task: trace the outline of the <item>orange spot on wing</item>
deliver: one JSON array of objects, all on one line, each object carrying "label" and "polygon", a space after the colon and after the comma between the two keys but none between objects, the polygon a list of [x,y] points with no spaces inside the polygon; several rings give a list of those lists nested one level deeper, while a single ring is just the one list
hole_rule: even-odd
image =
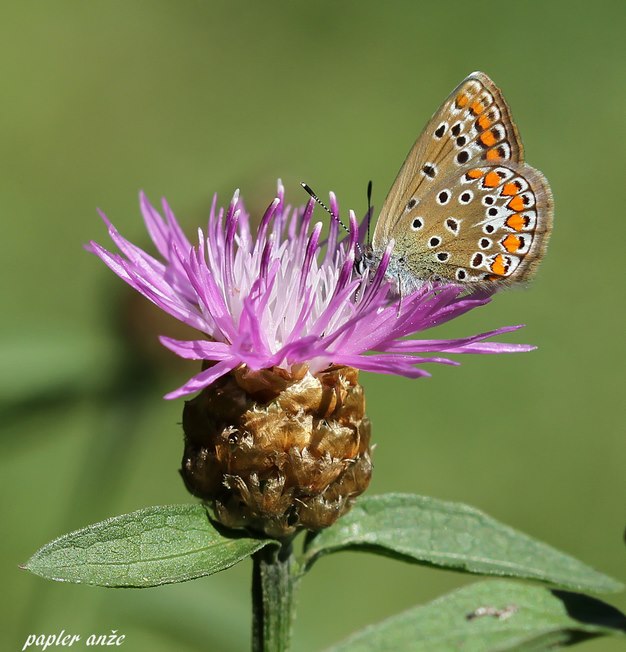
[{"label": "orange spot on wing", "polygon": [[502,254],[498,254],[494,259],[490,266],[490,270],[496,274],[501,276],[506,274],[509,266],[506,259]]},{"label": "orange spot on wing", "polygon": [[508,202],[507,207],[516,212],[523,210],[525,205],[523,199],[520,195],[517,195]]},{"label": "orange spot on wing", "polygon": [[515,213],[507,218],[505,222],[506,226],[515,230],[516,231],[521,231],[527,226],[529,222],[527,218],[523,216],[518,213]]},{"label": "orange spot on wing", "polygon": [[515,235],[509,234],[501,242],[501,243],[508,253],[514,253],[518,251],[522,246],[522,241],[520,237]]},{"label": "orange spot on wing", "polygon": [[463,108],[464,107],[468,104],[469,100],[468,96],[464,93],[461,93],[457,96],[456,100],[456,104],[459,109]]},{"label": "orange spot on wing", "polygon": [[515,195],[520,191],[521,187],[519,182],[509,182],[504,185],[500,195],[507,196],[511,196]]},{"label": "orange spot on wing", "polygon": [[491,147],[497,143],[498,141],[492,130],[488,130],[480,134],[479,139],[482,144],[486,147]]},{"label": "orange spot on wing", "polygon": [[501,179],[499,175],[495,171],[491,170],[485,177],[483,181],[483,186],[491,188],[497,187],[501,183]]},{"label": "orange spot on wing", "polygon": [[485,109],[486,108],[481,101],[478,100],[473,102],[470,106],[470,111],[476,116],[477,116],[482,113]]},{"label": "orange spot on wing", "polygon": [[489,150],[488,150],[486,154],[486,159],[489,160],[496,160],[502,158],[503,158],[502,152],[500,148],[493,148]]},{"label": "orange spot on wing", "polygon": [[477,179],[481,178],[484,174],[485,173],[481,170],[477,168],[473,168],[466,173],[466,177],[469,179]]},{"label": "orange spot on wing", "polygon": [[483,130],[487,129],[492,125],[492,121],[486,114],[482,114],[476,121],[477,127]]}]

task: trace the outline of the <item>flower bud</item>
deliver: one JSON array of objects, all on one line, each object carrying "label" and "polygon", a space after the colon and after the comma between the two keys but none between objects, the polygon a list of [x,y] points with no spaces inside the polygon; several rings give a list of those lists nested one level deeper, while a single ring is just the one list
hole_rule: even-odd
[{"label": "flower bud", "polygon": [[358,370],[340,365],[312,375],[306,365],[293,365],[290,372],[277,367],[254,372],[243,366],[220,378],[185,405],[183,416],[185,447],[181,472],[188,490],[208,503],[218,521],[230,528],[247,528],[275,538],[285,537],[300,529],[317,530],[329,526],[349,509],[353,500],[367,488],[371,475],[370,442],[370,423],[365,414],[364,392],[358,381]]}]

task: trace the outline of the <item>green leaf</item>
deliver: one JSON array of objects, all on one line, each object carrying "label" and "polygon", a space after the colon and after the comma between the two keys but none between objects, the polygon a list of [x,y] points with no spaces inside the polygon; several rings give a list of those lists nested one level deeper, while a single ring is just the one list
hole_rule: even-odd
[{"label": "green leaf", "polygon": [[269,544],[276,544],[271,540],[234,535],[226,536],[216,529],[209,519],[205,509],[199,505],[172,505],[151,507],[103,521],[60,537],[41,548],[23,567],[28,570],[47,579],[112,587],[149,587],[185,581],[212,574],[228,568]]},{"label": "green leaf", "polygon": [[614,607],[588,596],[501,580],[491,580],[467,586],[423,606],[416,607],[360,631],[326,652],[380,652],[389,651],[434,652],[459,651],[470,652],[537,651],[572,644],[588,638],[604,635],[623,636],[626,632],[626,617]]},{"label": "green leaf", "polygon": [[321,555],[347,548],[365,550],[409,561],[475,573],[536,579],[571,588],[603,592],[617,592],[624,588],[619,582],[587,566],[570,556],[498,522],[480,511],[468,506],[410,494],[385,494],[360,499],[348,514],[307,542],[304,562],[308,568]]}]

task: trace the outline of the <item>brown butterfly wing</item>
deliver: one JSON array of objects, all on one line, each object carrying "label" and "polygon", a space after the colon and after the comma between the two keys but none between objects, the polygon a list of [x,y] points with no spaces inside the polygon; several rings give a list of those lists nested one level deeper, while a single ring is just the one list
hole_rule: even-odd
[{"label": "brown butterfly wing", "polygon": [[384,249],[389,240],[392,227],[414,203],[419,203],[426,192],[451,170],[460,171],[463,167],[481,162],[509,161],[514,163],[523,161],[523,150],[517,129],[512,120],[509,108],[496,85],[483,72],[475,72],[466,78],[450,95],[431,119],[409,153],[383,205],[376,227],[373,239],[374,252]]},{"label": "brown butterfly wing", "polygon": [[474,165],[452,170],[423,192],[421,201],[413,208],[405,211],[390,229],[389,235],[395,242],[391,273],[414,279],[441,280],[463,284],[506,284],[529,280],[544,252],[552,228],[553,202],[549,185],[541,173],[526,164],[507,161],[498,163],[478,162]]}]

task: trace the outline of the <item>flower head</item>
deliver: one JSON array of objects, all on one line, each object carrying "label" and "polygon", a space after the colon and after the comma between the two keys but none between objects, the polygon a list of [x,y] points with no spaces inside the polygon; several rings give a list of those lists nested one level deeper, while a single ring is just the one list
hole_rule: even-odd
[{"label": "flower head", "polygon": [[[468,294],[456,285],[423,286],[400,298],[386,275],[392,249],[387,249],[373,274],[354,274],[354,263],[361,251],[359,226],[353,211],[349,216],[349,234],[340,241],[337,220],[331,220],[328,237],[322,240],[322,222],[311,225],[314,201],[296,210],[285,205],[283,186],[279,183],[277,195],[265,212],[254,236],[249,217],[237,190],[227,210],[217,209],[214,198],[205,234],[200,228],[195,246],[189,242],[165,200],[162,215],[141,195],[141,210],[149,233],[161,257],[160,261],[125,239],[105,217],[110,236],[121,253],[112,253],[93,241],[86,247],[100,258],[122,279],[167,313],[204,334],[198,340],[182,341],[161,336],[161,343],[183,358],[203,360],[212,363],[166,398],[175,398],[201,390],[240,366],[253,371],[276,368],[288,371],[305,364],[313,375],[335,365],[414,378],[430,374],[419,365],[426,363],[459,364],[440,354],[516,352],[534,348],[526,345],[485,342],[488,338],[520,327],[506,327],[457,340],[410,339],[406,337],[445,322],[491,300],[485,291]],[[330,202],[335,215],[339,211],[333,195]]]},{"label": "flower head", "polygon": [[[92,241],[88,247],[120,277],[163,310],[204,334],[197,340],[181,341],[161,336],[161,343],[182,357],[203,360],[202,371],[167,396],[173,398],[202,390],[184,405],[183,420],[185,443],[181,473],[188,490],[211,505],[215,518],[228,527],[245,527],[272,537],[289,537],[301,528],[316,530],[328,526],[349,509],[354,499],[366,489],[371,477],[370,423],[366,415],[363,389],[358,381],[358,369],[415,377],[429,375],[420,365],[429,362],[456,364],[441,353],[491,353],[529,350],[529,346],[486,342],[486,338],[518,328],[503,328],[476,336],[450,340],[409,339],[405,337],[449,320],[491,300],[486,292],[468,295],[456,285],[423,286],[400,298],[387,274],[392,248],[384,252],[376,268],[362,274],[355,271],[355,262],[362,253],[360,228],[354,214],[350,212],[348,235],[340,241],[337,220],[331,220],[327,238],[322,240],[322,223],[311,224],[314,200],[301,209],[287,208],[281,184],[276,199],[269,205],[253,237],[249,217],[237,191],[226,211],[212,206],[206,231],[198,230],[197,245],[190,244],[165,201],[162,215],[141,195],[141,208],[148,231],[162,259],[158,260],[122,237],[107,219],[109,234],[121,253],[112,253]],[[331,196],[331,210],[338,216],[337,200]]]}]

